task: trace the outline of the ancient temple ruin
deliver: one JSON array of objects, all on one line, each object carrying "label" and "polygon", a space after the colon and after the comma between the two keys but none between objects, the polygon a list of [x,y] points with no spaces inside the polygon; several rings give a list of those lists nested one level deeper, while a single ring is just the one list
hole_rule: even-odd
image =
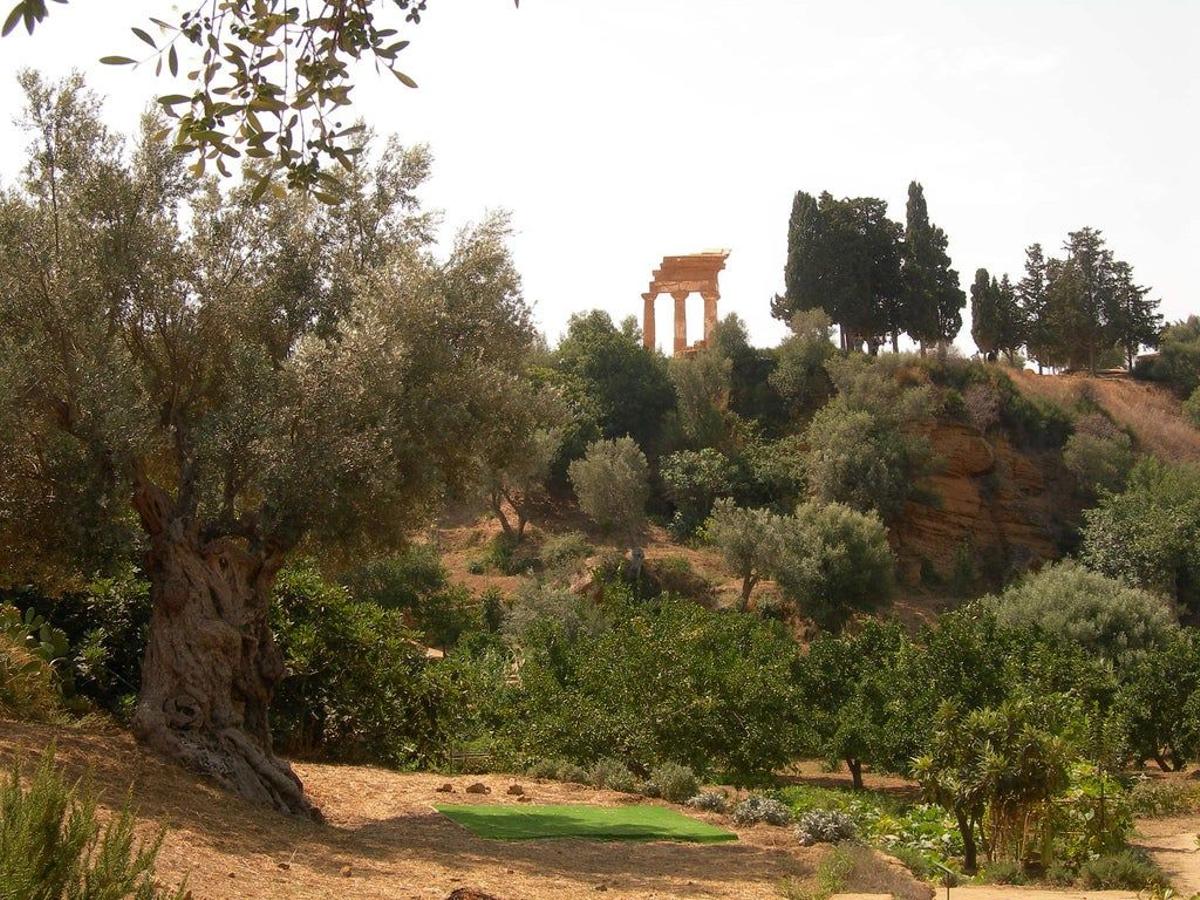
[{"label": "ancient temple ruin", "polygon": [[[660,267],[654,271],[647,293],[643,293],[644,305],[643,334],[645,348],[652,350],[656,347],[655,322],[655,300],[661,294],[669,294],[674,300],[674,336],[673,355],[680,356],[708,345],[718,319],[717,303],[720,297],[718,275],[723,270],[730,250],[713,250],[695,254],[664,257]],[[703,339],[689,347],[687,343],[686,312],[686,298],[693,293],[699,293],[704,301],[704,324]]]}]

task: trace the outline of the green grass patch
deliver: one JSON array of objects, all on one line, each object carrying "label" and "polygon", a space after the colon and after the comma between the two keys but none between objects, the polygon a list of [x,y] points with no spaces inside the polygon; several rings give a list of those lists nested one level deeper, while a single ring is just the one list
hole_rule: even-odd
[{"label": "green grass patch", "polygon": [[735,834],[683,815],[671,809],[652,805],[609,807],[586,805],[439,805],[435,809],[480,837],[498,840],[519,840],[569,838],[608,841],[676,841],[696,843],[713,843],[737,840]]}]

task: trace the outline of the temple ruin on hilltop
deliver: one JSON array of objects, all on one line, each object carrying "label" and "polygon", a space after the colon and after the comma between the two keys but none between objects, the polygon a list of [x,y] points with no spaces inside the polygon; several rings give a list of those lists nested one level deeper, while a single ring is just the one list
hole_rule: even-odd
[{"label": "temple ruin on hilltop", "polygon": [[[643,334],[645,348],[652,350],[656,347],[655,322],[655,301],[660,294],[668,294],[675,300],[673,355],[680,356],[708,346],[718,319],[717,303],[720,297],[718,275],[724,269],[730,250],[711,250],[695,254],[664,257],[659,268],[655,270],[647,292],[642,295],[644,300]],[[686,299],[692,293],[699,293],[704,301],[704,326],[703,339],[689,347],[687,343],[686,312]]]}]

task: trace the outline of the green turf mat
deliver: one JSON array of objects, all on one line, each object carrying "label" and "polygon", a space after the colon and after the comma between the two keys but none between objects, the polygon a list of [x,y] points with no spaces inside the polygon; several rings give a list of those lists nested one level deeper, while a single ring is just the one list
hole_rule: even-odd
[{"label": "green turf mat", "polygon": [[671,809],[653,805],[610,807],[583,805],[498,804],[494,805],[439,805],[434,809],[483,838],[506,840],[561,838],[649,841],[658,840],[709,843],[737,840],[735,834],[683,815]]}]

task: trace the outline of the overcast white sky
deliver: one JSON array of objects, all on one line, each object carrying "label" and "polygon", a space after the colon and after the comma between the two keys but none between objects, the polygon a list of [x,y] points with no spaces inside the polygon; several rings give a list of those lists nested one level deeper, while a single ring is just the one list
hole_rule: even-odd
[{"label": "overcast white sky", "polygon": [[[1195,0],[878,0],[874,3],[784,0],[524,0],[518,12],[509,0],[430,0],[424,23],[413,31],[403,68],[422,85],[415,92],[367,71],[356,93],[359,109],[379,130],[433,146],[437,166],[424,198],[445,211],[449,230],[496,206],[513,211],[514,251],[542,327],[555,339],[571,312],[600,306],[619,318],[639,311],[649,272],[663,255],[725,246],[733,251],[722,279],[722,311],[742,314],[759,344],[775,343],[783,328],[769,316],[768,298],[781,288],[788,212],[795,190],[884,197],[901,221],[908,181],[923,181],[932,217],[950,235],[950,251],[966,289],[977,266],[1019,274],[1025,245],[1036,240],[1056,249],[1070,228],[1098,226],[1175,319],[1196,310],[1200,269],[1200,74],[1200,3]],[[70,0],[31,39],[20,32],[0,41],[0,179],[12,183],[25,141],[11,122],[21,108],[14,73],[30,65],[55,76],[79,67],[108,102],[110,123],[129,132],[151,94],[173,92],[169,80],[95,64],[98,56],[136,49],[127,26],[172,9],[171,0]],[[688,310],[692,338],[702,329],[699,297]],[[669,337],[669,299],[662,298],[658,334]]]}]

